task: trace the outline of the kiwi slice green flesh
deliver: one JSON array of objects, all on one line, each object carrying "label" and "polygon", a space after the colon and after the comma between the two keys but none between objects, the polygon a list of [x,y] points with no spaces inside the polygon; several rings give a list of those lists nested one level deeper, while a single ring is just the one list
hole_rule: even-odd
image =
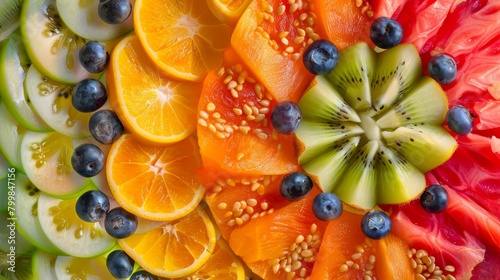
[{"label": "kiwi slice green flesh", "polygon": [[19,22],[23,0],[2,0],[2,4],[0,6],[0,42],[7,38],[7,37],[19,27]]},{"label": "kiwi slice green flesh", "polygon": [[0,275],[10,280],[18,280],[33,279],[32,264],[32,254],[30,253],[26,254],[16,255],[15,263],[15,267],[14,271],[8,269],[12,267],[11,266],[8,261],[10,260],[10,256],[6,252],[0,251]]},{"label": "kiwi slice green flesh", "polygon": [[[359,208],[368,209],[380,204],[395,204],[407,202],[417,197],[425,189],[425,172],[443,163],[451,156],[457,145],[455,139],[442,127],[448,105],[446,96],[441,87],[430,78],[423,76],[419,54],[412,45],[401,45],[378,54],[364,43],[345,48],[340,54],[340,61],[336,68],[324,77],[316,77],[298,104],[302,111],[303,119],[296,132],[299,162],[304,169],[323,190],[335,193],[345,202]],[[349,62],[341,61],[347,57]]]}]

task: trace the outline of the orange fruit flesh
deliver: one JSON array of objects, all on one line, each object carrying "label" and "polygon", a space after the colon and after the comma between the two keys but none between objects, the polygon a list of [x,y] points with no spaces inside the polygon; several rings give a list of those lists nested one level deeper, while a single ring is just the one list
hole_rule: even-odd
[{"label": "orange fruit flesh", "polygon": [[[200,148],[204,164],[213,166],[218,169],[227,170],[235,173],[261,175],[283,174],[299,168],[295,157],[294,140],[293,136],[279,134],[275,132],[270,121],[271,112],[276,102],[252,76],[232,49],[227,49],[225,56],[225,61],[222,67],[212,70],[205,79],[198,107],[198,136]],[[272,162],[268,158],[273,158]]]},{"label": "orange fruit flesh", "polygon": [[124,126],[131,132],[146,142],[153,143],[169,143],[179,141],[189,136],[196,128],[196,110],[201,89],[201,84],[175,81],[158,71],[157,67],[149,60],[142,47],[140,42],[135,35],[130,35],[122,40],[113,50],[108,68],[106,81],[110,104],[119,117]]},{"label": "orange fruit flesh", "polygon": [[230,35],[229,27],[221,22],[212,14],[207,5],[206,1],[191,0],[183,1],[164,1],[160,3],[156,0],[136,0],[134,7],[134,25],[136,33],[150,58],[164,71],[173,77],[180,79],[192,81],[201,81],[210,70],[219,65],[222,61],[223,50],[229,45]]},{"label": "orange fruit flesh", "polygon": [[191,137],[175,144],[169,145],[147,145],[137,141],[132,135],[126,134],[120,137],[113,145],[109,153],[106,166],[107,178],[113,195],[117,202],[130,212],[147,219],[164,221],[176,219],[185,215],[194,209],[203,197],[204,189],[196,176],[196,170],[202,165],[195,137]]},{"label": "orange fruit flesh", "polygon": [[341,1],[319,0],[314,0],[315,7],[322,7],[315,11],[317,15],[319,24],[322,30],[322,33],[326,34],[326,38],[332,41],[336,46],[340,50],[360,42],[366,42],[373,45],[369,36],[370,25],[374,18],[369,1],[364,1],[361,6],[357,6],[355,1]]},{"label": "orange fruit flesh", "polygon": [[[256,76],[278,101],[288,100],[297,102],[308,84],[314,76],[305,69],[302,60],[302,54],[306,46],[319,37],[315,30],[315,24],[308,24],[309,17],[315,22],[307,2],[302,9],[292,8],[289,3],[279,4],[283,1],[271,0],[273,1],[258,0],[250,3],[238,22],[231,38],[231,45]],[[308,15],[303,21],[299,19],[302,13]],[[297,20],[297,27],[293,24]],[[305,31],[310,29],[309,34]]]},{"label": "orange fruit flesh", "polygon": [[156,275],[164,277],[173,277],[177,278],[186,276],[198,270],[206,263],[214,249],[216,242],[216,236],[215,229],[206,212],[200,207],[178,220],[176,220],[165,224],[145,233],[133,235],[124,239],[118,240],[119,244],[127,254],[133,258],[141,267]]}]

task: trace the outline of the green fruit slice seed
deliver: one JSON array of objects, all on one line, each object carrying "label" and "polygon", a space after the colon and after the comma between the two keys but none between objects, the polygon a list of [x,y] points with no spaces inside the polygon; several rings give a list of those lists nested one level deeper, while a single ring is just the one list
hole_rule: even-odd
[{"label": "green fruit slice seed", "polygon": [[335,193],[345,202],[359,208],[370,209],[379,204],[394,204],[407,202],[417,197],[425,189],[425,180],[424,173],[442,164],[452,155],[457,145],[455,139],[442,127],[448,106],[446,95],[440,86],[430,78],[423,75],[419,54],[412,44],[403,44],[378,54],[364,42],[344,49],[340,54],[340,59],[336,68],[324,77],[317,76],[299,102],[303,115],[303,119],[296,133],[299,150],[299,163],[323,190]]}]

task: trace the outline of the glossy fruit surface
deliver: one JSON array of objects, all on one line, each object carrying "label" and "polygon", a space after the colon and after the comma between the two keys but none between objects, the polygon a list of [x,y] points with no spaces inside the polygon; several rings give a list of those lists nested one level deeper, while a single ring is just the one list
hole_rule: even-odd
[{"label": "glossy fruit surface", "polygon": [[399,44],[403,37],[403,30],[400,24],[396,21],[392,19],[385,17],[380,17],[371,22],[370,35],[371,39],[374,44],[380,48],[384,49],[388,49],[393,47]]},{"label": "glossy fruit surface", "polygon": [[298,127],[302,118],[302,114],[299,107],[295,102],[284,101],[277,104],[273,109],[271,115],[271,122],[274,128],[278,133],[285,134],[289,135],[294,133]]},{"label": "glossy fruit surface", "polygon": [[136,231],[138,224],[138,218],[133,214],[120,207],[116,207],[109,211],[105,216],[105,221],[104,221],[106,232],[111,236],[115,238],[120,239],[128,237],[132,235]]},{"label": "glossy fruit surface", "polygon": [[286,199],[291,200],[297,200],[302,198],[306,196],[310,192],[313,187],[313,183],[309,176],[302,172],[293,172],[285,175],[282,179],[280,186],[280,192],[282,196]]},{"label": "glossy fruit surface", "polygon": [[305,51],[302,58],[305,66],[307,70],[313,74],[318,75],[324,75],[328,73],[334,69],[338,62],[338,51],[335,45],[329,41],[322,39],[323,40],[318,40],[309,45]]},{"label": "glossy fruit surface", "polygon": [[99,17],[104,21],[110,24],[118,24],[123,22],[131,15],[132,11],[132,3],[128,0],[100,0],[99,2],[98,11]]},{"label": "glossy fruit surface", "polygon": [[456,77],[457,73],[457,68],[455,60],[447,54],[437,54],[431,58],[428,64],[428,70],[430,75],[437,81],[441,84],[448,84],[454,81]]},{"label": "glossy fruit surface", "polygon": [[375,239],[380,239],[386,237],[390,232],[392,227],[392,223],[388,215],[381,211],[376,210],[372,211],[366,213],[363,217],[361,221],[361,228],[363,232],[368,238]]},{"label": "glossy fruit surface", "polygon": [[333,220],[337,218],[341,215],[343,211],[343,207],[342,202],[336,195],[332,193],[327,192],[319,194],[314,198],[312,208],[313,212],[318,219],[325,221]]},{"label": "glossy fruit surface", "polygon": [[124,127],[120,120],[114,111],[110,110],[99,110],[93,114],[90,118],[88,126],[90,133],[94,139],[103,144],[110,144],[117,140],[123,133]]},{"label": "glossy fruit surface", "polygon": [[79,217],[83,220],[87,222],[96,222],[100,219],[104,217],[109,210],[110,205],[108,197],[100,191],[95,190],[91,190],[82,194],[78,199],[76,203],[76,212]]},{"label": "glossy fruit surface", "polygon": [[79,54],[79,58],[80,62],[84,68],[88,71],[92,73],[98,73],[102,72],[106,68],[109,58],[106,50],[102,44],[96,41],[89,41],[80,49]]},{"label": "glossy fruit surface", "polygon": [[448,205],[448,194],[446,190],[442,186],[438,185],[431,185],[423,192],[420,198],[420,202],[423,208],[427,211],[433,213],[439,213],[445,210]]},{"label": "glossy fruit surface", "polygon": [[123,250],[115,250],[108,255],[106,259],[106,266],[111,274],[116,278],[120,279],[127,278],[133,273],[134,260],[129,257]]},{"label": "glossy fruit surface", "polygon": [[100,148],[93,144],[83,144],[75,148],[71,157],[71,164],[74,170],[79,174],[84,177],[92,177],[96,175],[101,172],[104,167],[105,163],[104,158],[104,154]]},{"label": "glossy fruit surface", "polygon": [[81,112],[92,112],[102,107],[108,98],[106,89],[104,85],[100,81],[95,79],[90,78],[81,81],[77,84],[74,90],[72,97],[72,103],[75,109]]},{"label": "glossy fruit surface", "polygon": [[465,135],[469,134],[472,130],[474,126],[474,122],[470,112],[466,107],[459,105],[451,107],[446,116],[446,120],[451,130],[461,135]]}]

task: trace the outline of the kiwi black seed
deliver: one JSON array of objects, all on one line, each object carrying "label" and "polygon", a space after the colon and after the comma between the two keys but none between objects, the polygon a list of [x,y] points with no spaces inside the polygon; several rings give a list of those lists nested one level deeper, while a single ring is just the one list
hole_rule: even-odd
[{"label": "kiwi black seed", "polygon": [[380,203],[402,203],[418,197],[425,187],[425,172],[441,164],[450,157],[456,146],[455,139],[442,127],[448,106],[446,96],[438,83],[422,74],[422,67],[418,52],[412,44],[402,44],[378,54],[364,42],[341,50],[338,66],[331,72],[323,77],[316,77],[309,88],[298,103],[303,115],[303,119],[296,132],[299,161],[303,168],[324,191],[334,192],[345,202],[361,208],[372,208]]}]

